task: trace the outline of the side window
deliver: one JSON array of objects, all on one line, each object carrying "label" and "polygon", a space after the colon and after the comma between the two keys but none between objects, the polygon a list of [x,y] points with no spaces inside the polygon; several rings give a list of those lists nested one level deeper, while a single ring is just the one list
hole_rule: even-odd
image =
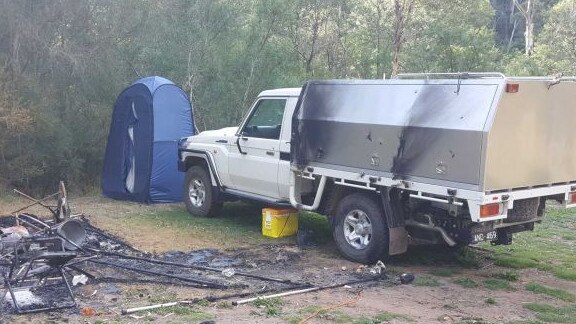
[{"label": "side window", "polygon": [[263,99],[258,102],[256,107],[242,130],[242,136],[271,139],[279,139],[284,111],[287,99]]}]

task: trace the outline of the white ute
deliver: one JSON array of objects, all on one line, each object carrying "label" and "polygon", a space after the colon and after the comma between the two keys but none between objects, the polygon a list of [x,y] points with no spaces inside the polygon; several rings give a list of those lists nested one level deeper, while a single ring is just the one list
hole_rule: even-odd
[{"label": "white ute", "polygon": [[181,140],[179,144],[179,169],[186,173],[185,201],[188,211],[195,216],[208,217],[216,215],[224,201],[241,199],[271,206],[289,206],[326,215],[333,227],[334,242],[344,256],[357,262],[370,263],[387,256],[404,253],[409,244],[447,244],[451,246],[472,244],[487,240],[495,244],[511,244],[513,233],[532,230],[543,218],[546,199],[557,200],[567,207],[576,206],[576,138],[571,134],[576,121],[576,83],[573,78],[527,78],[507,77],[498,73],[460,73],[456,74],[409,74],[390,80],[350,80],[310,81],[304,87],[263,91],[258,97],[240,126],[208,131]]}]

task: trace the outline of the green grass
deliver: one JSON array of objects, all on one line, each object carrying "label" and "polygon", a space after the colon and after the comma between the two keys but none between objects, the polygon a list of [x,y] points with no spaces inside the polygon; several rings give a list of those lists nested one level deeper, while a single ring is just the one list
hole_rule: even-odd
[{"label": "green grass", "polygon": [[490,322],[478,317],[472,317],[468,318],[463,318],[459,321],[455,323],[459,324],[489,324]]},{"label": "green grass", "polygon": [[477,252],[472,249],[468,247],[464,247],[458,250],[458,254],[456,256],[456,261],[462,266],[468,268],[475,268],[479,267],[480,263],[480,258]]},{"label": "green grass", "polygon": [[518,272],[510,271],[504,271],[506,272],[501,272],[492,274],[492,277],[508,281],[513,282],[519,281],[520,275]]},{"label": "green grass", "polygon": [[419,286],[436,287],[440,286],[441,284],[437,279],[431,276],[427,275],[420,275],[418,276],[417,276],[413,283],[415,286]]},{"label": "green grass", "polygon": [[395,319],[402,318],[408,320],[408,318],[404,316],[401,315],[388,312],[383,312],[374,316],[368,317],[361,317],[354,320],[350,323],[359,324],[377,324],[382,323],[389,322]]},{"label": "green grass", "polygon": [[534,259],[518,256],[519,257],[512,256],[508,256],[496,255],[494,263],[499,266],[511,268],[516,269],[531,268],[535,268],[539,266],[539,261]]},{"label": "green grass", "polygon": [[497,304],[496,300],[494,298],[490,297],[485,299],[485,304],[492,305],[493,305]]},{"label": "green grass", "polygon": [[283,302],[281,298],[270,298],[268,299],[258,299],[253,302],[253,305],[260,308],[264,308],[265,314],[268,317],[273,317],[281,315]]},{"label": "green grass", "polygon": [[429,273],[435,276],[444,277],[451,277],[459,272],[451,269],[441,268],[436,268],[431,270],[430,269]]},{"label": "green grass", "polygon": [[332,242],[332,231],[328,221],[326,217],[315,213],[305,212],[301,212],[299,219],[299,230],[304,230],[312,232],[312,236],[314,243],[319,244],[324,244]]},{"label": "green grass", "polygon": [[576,295],[564,290],[541,285],[535,282],[531,282],[525,286],[527,290],[537,294],[543,294],[554,297],[561,300],[569,302],[576,302]]},{"label": "green grass", "polygon": [[292,314],[284,319],[289,323],[294,324],[300,323],[304,319],[313,314],[318,313],[315,319],[326,321],[333,323],[345,324],[353,322],[353,317],[339,310],[326,310],[322,307],[317,305],[310,305],[300,310],[296,314]]},{"label": "green grass", "polygon": [[[199,236],[204,236],[216,242],[243,242],[256,244],[265,243],[291,243],[295,241],[296,236],[276,239],[265,238],[261,235],[261,207],[239,202],[234,203],[226,203],[220,215],[212,218],[195,217],[190,215],[183,206],[176,206],[171,209],[154,211],[145,213],[139,213],[125,216],[129,222],[141,222],[157,228],[166,228],[186,234],[193,233]],[[313,233],[313,241],[318,244],[324,244],[332,240],[330,227],[326,217],[312,213],[299,213],[299,228]]]},{"label": "green grass", "polygon": [[570,269],[560,268],[556,268],[552,270],[552,271],[555,276],[561,279],[576,281],[576,270]]},{"label": "green grass", "polygon": [[542,224],[536,224],[534,232],[525,232],[514,234],[513,245],[505,246],[492,246],[487,243],[483,243],[482,247],[494,251],[494,263],[499,266],[515,269],[534,268],[552,273],[557,277],[563,279],[576,281],[576,246],[571,239],[574,235],[576,220],[576,209],[566,209],[555,207],[548,207],[544,218]]},{"label": "green grass", "polygon": [[502,279],[490,278],[491,279],[486,279],[484,282],[484,287],[490,290],[511,290],[513,289],[510,285],[509,281],[503,280]]},{"label": "green grass", "polygon": [[557,307],[545,304],[531,303],[524,305],[524,308],[528,309],[536,313],[536,318],[541,321],[547,323],[574,323],[574,319],[576,318],[576,305],[572,305],[563,307]]},{"label": "green grass", "polygon": [[181,305],[175,305],[177,306],[159,308],[149,311],[155,314],[160,315],[174,314],[178,316],[183,320],[188,321],[199,321],[212,319],[214,317],[210,314],[202,311],[194,307]]},{"label": "green grass", "polygon": [[455,283],[465,288],[474,288],[478,287],[478,283],[477,283],[473,280],[469,278],[463,277],[462,277],[454,280]]},{"label": "green grass", "polygon": [[458,271],[453,269],[466,268],[478,268],[481,258],[475,250],[468,247],[464,247],[456,249],[447,247],[442,245],[420,245],[418,246],[410,246],[407,253],[391,257],[390,262],[397,266],[404,266],[415,265],[420,266],[424,265],[429,266],[433,266],[438,269],[430,270],[434,275],[443,276],[450,276],[458,273]]},{"label": "green grass", "polygon": [[564,236],[563,234],[561,238],[564,240],[571,241],[576,241],[576,235],[565,234]]}]

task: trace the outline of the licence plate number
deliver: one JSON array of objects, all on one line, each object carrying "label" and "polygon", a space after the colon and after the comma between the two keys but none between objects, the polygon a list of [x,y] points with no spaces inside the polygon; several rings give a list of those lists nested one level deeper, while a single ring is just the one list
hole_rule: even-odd
[{"label": "licence plate number", "polygon": [[494,230],[486,233],[481,233],[473,234],[473,241],[476,243],[486,241],[492,241],[497,240],[498,236],[497,237],[497,232],[498,231]]}]

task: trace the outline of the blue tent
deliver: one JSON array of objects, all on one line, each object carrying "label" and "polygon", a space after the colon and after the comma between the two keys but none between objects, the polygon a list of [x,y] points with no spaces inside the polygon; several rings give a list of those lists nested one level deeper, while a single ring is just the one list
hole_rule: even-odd
[{"label": "blue tent", "polygon": [[178,142],[180,138],[194,134],[194,127],[191,104],[184,92],[172,82],[162,77],[155,76],[141,79],[133,83],[120,94],[115,102],[105,155],[102,179],[102,188],[104,195],[116,199],[151,203],[181,201],[184,176],[177,168],[177,158]]}]

